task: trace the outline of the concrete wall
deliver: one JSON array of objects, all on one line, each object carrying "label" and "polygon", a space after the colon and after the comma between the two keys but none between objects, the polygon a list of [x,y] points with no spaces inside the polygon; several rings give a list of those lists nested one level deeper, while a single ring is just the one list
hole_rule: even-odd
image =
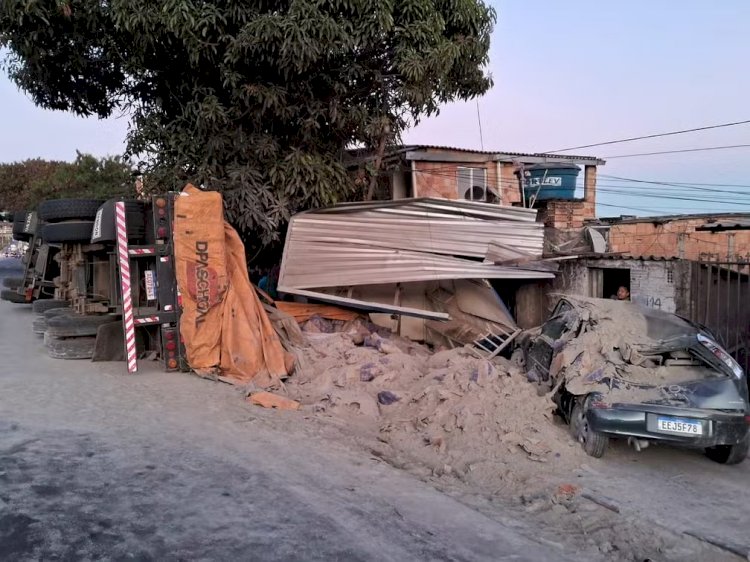
[{"label": "concrete wall", "polygon": [[[623,253],[641,256],[652,256],[693,260],[710,259],[731,260],[739,258],[750,259],[750,231],[718,232],[696,232],[694,228],[706,224],[706,218],[673,219],[666,222],[652,221],[625,222],[612,225],[609,232],[609,251],[615,253]],[[717,217],[718,222],[722,222],[722,217]]]},{"label": "concrete wall", "polygon": [[690,263],[682,260],[664,261],[635,260],[587,259],[561,261],[561,269],[552,286],[552,291],[576,295],[608,298],[611,295],[602,295],[594,294],[596,288],[595,269],[630,269],[630,282],[631,300],[643,306],[654,308],[673,313],[688,314],[690,307]]}]

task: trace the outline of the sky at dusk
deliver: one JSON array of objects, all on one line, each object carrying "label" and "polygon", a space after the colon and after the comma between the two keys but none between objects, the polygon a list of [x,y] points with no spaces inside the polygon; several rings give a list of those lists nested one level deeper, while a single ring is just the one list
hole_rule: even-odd
[{"label": "sky at dusk", "polygon": [[[476,100],[446,105],[439,116],[425,120],[404,135],[405,142],[432,144],[501,151],[542,152],[615,139],[750,119],[750,33],[750,2],[735,0],[712,2],[688,0],[614,0],[606,2],[590,0],[511,0],[490,2],[499,14],[493,37],[490,67],[495,87],[478,101],[483,134],[480,140]],[[750,212],[750,147],[716,151],[611,159],[599,170],[598,214],[602,216],[734,211]],[[128,124],[126,117],[105,120],[83,119],[59,112],[40,110],[4,76],[0,77],[0,104],[4,133],[0,138],[0,162],[36,157],[72,160],[77,150],[100,155],[121,153]],[[750,124],[704,132],[586,149],[573,152],[602,157],[750,143]],[[673,183],[691,183],[691,187],[665,186],[621,181],[607,176]]]}]

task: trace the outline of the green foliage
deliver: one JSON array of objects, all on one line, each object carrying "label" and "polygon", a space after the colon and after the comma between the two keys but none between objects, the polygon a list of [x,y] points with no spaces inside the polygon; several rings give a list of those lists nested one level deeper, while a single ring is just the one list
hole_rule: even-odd
[{"label": "green foliage", "polygon": [[293,212],[355,196],[353,184],[342,164],[343,149],[353,146],[378,147],[381,137],[395,143],[407,126],[438,112],[440,104],[483,94],[492,84],[485,71],[495,12],[480,0],[161,0],[0,0],[0,44],[8,49],[6,71],[41,106],[88,115],[106,116],[125,110],[133,119],[128,138],[129,154],[142,159],[142,169],[162,188],[179,188],[187,180],[225,191],[229,214],[236,226],[268,243],[278,237],[279,228]]},{"label": "green foliage", "polygon": [[0,164],[0,209],[7,210],[34,209],[41,200],[57,198],[95,198],[106,199],[117,196],[135,196],[134,179],[134,170],[120,157],[111,157],[97,158],[91,155],[78,153],[74,163],[36,159],[12,163]]}]

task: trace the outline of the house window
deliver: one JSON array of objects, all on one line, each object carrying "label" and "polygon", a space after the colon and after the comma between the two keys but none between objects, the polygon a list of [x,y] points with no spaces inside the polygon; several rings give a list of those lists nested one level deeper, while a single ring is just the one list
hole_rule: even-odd
[{"label": "house window", "polygon": [[457,190],[458,198],[473,201],[487,201],[486,169],[482,168],[459,167],[457,170]]},{"label": "house window", "polygon": [[597,268],[589,267],[589,280],[590,284],[589,291],[589,296],[599,298],[617,298],[617,294],[620,287],[625,287],[629,293],[631,290],[631,274],[630,269],[614,268]]}]

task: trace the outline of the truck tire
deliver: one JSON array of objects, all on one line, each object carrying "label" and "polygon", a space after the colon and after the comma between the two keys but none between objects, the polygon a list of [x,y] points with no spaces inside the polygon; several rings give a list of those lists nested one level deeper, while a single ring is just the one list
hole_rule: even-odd
[{"label": "truck tire", "polygon": [[18,211],[14,213],[13,230],[12,229],[13,238],[20,241],[29,241],[33,237],[33,233],[27,231],[27,219],[30,214],[30,211]]},{"label": "truck tire", "polygon": [[24,277],[7,277],[3,279],[3,286],[7,288],[16,290],[22,285],[24,281]]},{"label": "truck tire", "polygon": [[50,309],[44,312],[42,316],[45,320],[47,322],[52,318],[65,315],[70,316],[74,315],[75,311],[71,308],[57,308],[53,309]]},{"label": "truck tire", "polygon": [[14,290],[8,289],[0,291],[0,299],[10,302],[20,304],[24,304],[27,302],[25,296],[18,293]]},{"label": "truck tire", "polygon": [[37,316],[32,322],[32,332],[37,335],[43,335],[47,328],[47,323],[46,319],[42,316]]},{"label": "truck tire", "polygon": [[65,308],[69,307],[69,302],[64,300],[54,299],[41,299],[43,300],[38,300],[33,303],[32,308],[33,312],[41,315],[45,313],[45,311],[53,309]]},{"label": "truck tire", "polygon": [[72,222],[52,223],[44,225],[42,232],[42,238],[44,242],[51,243],[89,243],[91,240],[92,230],[94,225],[93,221],[70,221]]},{"label": "truck tire", "polygon": [[[92,242],[96,243],[105,242],[115,242],[117,239],[115,227],[115,213],[114,200],[110,200],[101,207],[95,220],[94,231],[92,235]],[[125,204],[128,239],[140,239],[145,236],[146,214],[146,207],[144,201],[128,200]]]},{"label": "truck tire", "polygon": [[50,357],[58,359],[75,360],[91,359],[93,357],[96,337],[82,337],[60,338],[54,337],[46,333],[44,337],[44,343]]},{"label": "truck tire", "polygon": [[103,200],[87,199],[58,199],[44,201],[39,204],[37,208],[37,214],[40,220],[51,223],[56,222],[74,220],[94,220],[98,209],[104,202]]},{"label": "truck tire", "polygon": [[96,336],[97,330],[100,325],[114,321],[118,318],[113,315],[90,315],[66,314],[62,314],[47,319],[47,336],[58,338],[65,338],[87,336]]}]

